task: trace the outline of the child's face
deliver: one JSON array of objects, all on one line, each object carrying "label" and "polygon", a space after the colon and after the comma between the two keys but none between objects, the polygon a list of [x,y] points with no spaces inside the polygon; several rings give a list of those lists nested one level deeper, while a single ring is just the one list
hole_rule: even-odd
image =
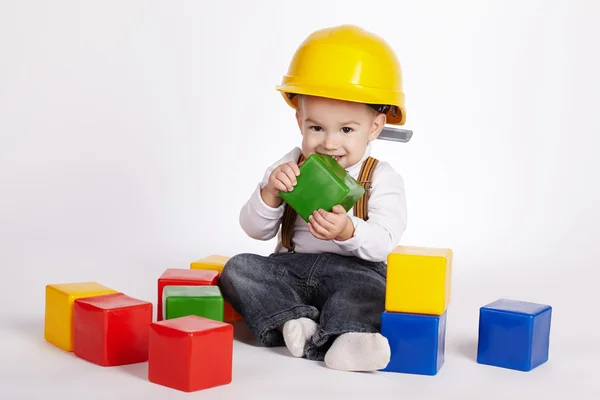
[{"label": "child's face", "polygon": [[302,150],[306,158],[315,153],[324,154],[334,156],[341,166],[346,168],[359,162],[363,156],[369,141],[376,139],[385,123],[385,114],[377,114],[377,112],[366,105],[358,103],[308,96],[300,96],[299,105],[296,116],[303,137],[302,144]]}]

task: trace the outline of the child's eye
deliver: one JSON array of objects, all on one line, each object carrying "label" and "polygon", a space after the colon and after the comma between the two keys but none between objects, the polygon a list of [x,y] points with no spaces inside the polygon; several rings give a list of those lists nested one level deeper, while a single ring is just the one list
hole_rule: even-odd
[{"label": "child's eye", "polygon": [[350,133],[353,129],[349,127],[343,127],[342,129],[344,133]]},{"label": "child's eye", "polygon": [[316,131],[320,131],[322,128],[319,126],[311,126],[309,129]]}]

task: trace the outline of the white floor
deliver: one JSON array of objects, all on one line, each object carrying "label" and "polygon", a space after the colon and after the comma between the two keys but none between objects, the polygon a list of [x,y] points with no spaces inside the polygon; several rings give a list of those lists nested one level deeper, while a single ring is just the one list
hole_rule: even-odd
[{"label": "white floor", "polygon": [[[0,323],[0,398],[9,400],[46,398],[77,399],[176,399],[181,398],[222,399],[304,399],[308,398],[331,399],[444,399],[541,399],[554,394],[556,399],[600,399],[600,381],[597,376],[599,355],[597,318],[594,312],[584,308],[583,293],[589,293],[582,282],[581,292],[561,290],[568,284],[557,274],[547,273],[542,283],[533,270],[515,282],[501,273],[494,277],[462,277],[459,271],[455,273],[453,302],[449,310],[447,337],[446,361],[438,375],[433,377],[390,373],[348,373],[330,370],[320,363],[290,357],[285,348],[268,349],[256,346],[243,325],[237,326],[234,353],[233,382],[229,385],[188,394],[150,383],[146,378],[147,363],[119,367],[103,368],[86,362],[43,341],[43,303],[32,306],[30,312],[3,316]],[[554,309],[549,362],[527,373],[479,365],[475,362],[478,310],[479,306],[496,298],[502,292],[515,294],[526,293],[534,301],[546,300]],[[153,287],[147,289],[148,298],[155,302]]]}]

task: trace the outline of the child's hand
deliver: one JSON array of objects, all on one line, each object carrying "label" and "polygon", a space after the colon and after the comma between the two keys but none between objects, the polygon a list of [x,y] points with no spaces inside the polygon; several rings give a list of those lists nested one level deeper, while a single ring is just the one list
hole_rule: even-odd
[{"label": "child's hand", "polygon": [[279,195],[279,191],[283,191],[285,192],[292,191],[297,182],[296,177],[301,173],[296,162],[291,161],[280,165],[273,170],[269,177],[268,182],[262,190],[261,193],[263,200],[267,204],[275,208],[280,205],[282,201]]},{"label": "child's hand", "polygon": [[322,209],[314,212],[309,218],[308,228],[312,235],[317,238],[323,240],[330,240],[334,239],[339,240],[346,240],[353,236],[354,230],[352,222],[348,216],[345,209],[341,205],[337,205],[332,208],[332,212],[328,212]]}]

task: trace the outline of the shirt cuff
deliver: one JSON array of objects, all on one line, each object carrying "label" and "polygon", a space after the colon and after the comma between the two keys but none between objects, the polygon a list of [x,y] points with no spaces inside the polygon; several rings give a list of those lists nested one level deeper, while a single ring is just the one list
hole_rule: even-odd
[{"label": "shirt cuff", "polygon": [[354,235],[350,238],[344,241],[333,240],[340,248],[342,250],[350,252],[355,250],[363,246],[367,234],[366,231],[368,228],[365,221],[359,218],[354,216],[349,216],[352,222],[354,227]]},{"label": "shirt cuff", "polygon": [[258,215],[264,218],[276,220],[282,217],[284,210],[284,201],[276,208],[272,208],[263,201],[261,194],[261,184],[259,183],[250,201],[252,206]]}]

